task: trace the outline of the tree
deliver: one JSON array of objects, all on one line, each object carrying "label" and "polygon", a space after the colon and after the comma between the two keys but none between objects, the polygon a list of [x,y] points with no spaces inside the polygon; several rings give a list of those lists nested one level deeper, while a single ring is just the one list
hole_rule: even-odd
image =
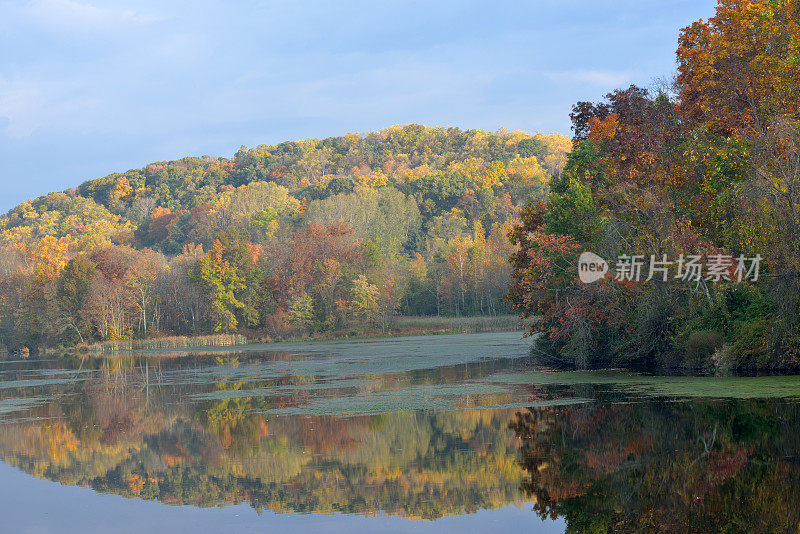
[{"label": "tree", "polygon": [[95,272],[95,265],[85,254],[79,254],[69,261],[59,276],[57,290],[58,306],[60,314],[61,331],[68,329],[77,334],[81,342],[84,342],[83,327],[80,312],[85,304]]},{"label": "tree", "polygon": [[257,320],[257,312],[242,300],[242,295],[247,287],[245,283],[248,271],[252,269],[254,263],[252,250],[244,234],[232,231],[215,240],[211,249],[206,256],[198,261],[192,276],[200,285],[208,296],[212,312],[215,332],[234,332],[242,319],[248,324],[253,325]]},{"label": "tree", "polygon": [[203,313],[203,297],[200,286],[192,279],[192,274],[195,270],[198,260],[205,256],[202,246],[187,246],[181,254],[170,260],[166,268],[161,274],[159,290],[159,296],[162,300],[166,315],[170,321],[171,330],[176,333],[196,333],[200,330]]},{"label": "tree", "polygon": [[314,318],[314,303],[312,298],[306,294],[300,294],[290,300],[288,307],[288,314],[289,322],[296,327],[305,330],[312,327]]},{"label": "tree", "polygon": [[390,277],[386,277],[378,286],[377,306],[376,316],[380,323],[382,333],[386,333],[392,325],[396,313],[399,306],[399,292],[394,279]]},{"label": "tree", "polygon": [[139,255],[131,266],[127,276],[127,283],[134,296],[135,302],[139,312],[138,330],[146,337],[149,324],[155,323],[157,327],[160,321],[161,296],[159,292],[160,277],[166,264],[166,259],[163,255],[150,251],[145,251]]},{"label": "tree", "polygon": [[368,281],[365,275],[361,274],[353,282],[349,303],[349,310],[352,317],[360,321],[362,325],[366,326],[372,324],[376,319],[379,309],[379,304],[380,292],[379,288]]},{"label": "tree", "polygon": [[421,226],[421,216],[415,200],[408,197],[393,187],[386,187],[378,190],[372,189],[364,189],[351,194],[341,194],[310,202],[304,218],[308,223],[325,225],[340,222],[352,229],[355,237],[374,242],[386,256],[394,256],[401,252],[402,248],[413,244]]},{"label": "tree", "polygon": [[139,257],[139,252],[127,246],[113,246],[93,251],[89,258],[95,265],[95,272],[81,314],[93,326],[100,338],[112,340],[131,338],[134,332],[133,322],[140,317],[136,296],[131,285],[131,270]]},{"label": "tree", "polygon": [[796,75],[800,62],[800,4],[795,0],[721,0],[717,8],[716,15],[707,21],[699,21],[682,30],[677,51],[678,73],[675,86],[680,96],[680,110],[684,117],[693,124],[706,124],[714,131],[724,135],[747,130],[768,128],[772,118],[795,114],[800,108],[800,82]]}]

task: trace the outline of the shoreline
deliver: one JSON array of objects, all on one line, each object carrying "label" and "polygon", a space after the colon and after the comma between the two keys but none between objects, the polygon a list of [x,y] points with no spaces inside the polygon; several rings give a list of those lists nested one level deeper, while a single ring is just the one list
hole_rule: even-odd
[{"label": "shoreline", "polygon": [[394,328],[386,332],[375,331],[361,332],[346,330],[331,332],[312,333],[304,336],[278,337],[260,335],[234,334],[220,334],[185,336],[167,336],[142,339],[106,341],[75,347],[40,347],[36,350],[37,355],[55,356],[79,356],[102,357],[126,352],[177,349],[198,349],[206,347],[237,347],[254,344],[372,339],[421,336],[513,332],[523,333],[519,317],[514,315],[498,316],[452,317],[398,317]]}]

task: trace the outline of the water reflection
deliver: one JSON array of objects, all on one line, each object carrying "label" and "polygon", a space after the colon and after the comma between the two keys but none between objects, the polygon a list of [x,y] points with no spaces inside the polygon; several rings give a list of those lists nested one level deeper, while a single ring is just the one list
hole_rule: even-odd
[{"label": "water reflection", "polygon": [[[507,389],[480,382],[482,378],[518,367],[524,351],[492,357],[465,354],[455,347],[422,364],[425,355],[387,358],[365,375],[366,362],[354,353],[260,352],[186,356],[155,360],[135,357],[88,361],[21,362],[3,365],[0,377],[0,458],[36,477],[124,496],[202,507],[245,502],[257,510],[314,513],[382,514],[417,519],[432,519],[525,502],[519,488],[522,472],[516,460],[516,438],[508,426],[515,408],[490,409],[508,400]],[[523,402],[530,394],[517,387]]]},{"label": "water reflection", "polygon": [[[67,484],[88,486],[96,490],[172,504],[211,505],[246,502],[258,510],[309,512],[339,512],[373,515],[379,512],[411,518],[432,518],[523,502],[518,490],[522,472],[516,462],[514,435],[507,427],[514,410],[467,410],[403,412],[345,417],[323,415],[273,416],[258,412],[265,400],[247,397],[207,401],[193,407],[168,403],[165,396],[139,391],[109,389],[106,385],[96,385],[63,395],[60,403],[51,403],[38,410],[45,417],[0,425],[0,453],[4,461],[36,476]],[[222,382],[220,388],[237,387]]]},{"label": "water reflection", "polygon": [[522,441],[519,460],[527,473],[521,491],[534,501],[534,511],[542,517],[565,517],[569,532],[687,532],[796,532],[800,523],[800,448],[800,409],[794,400],[698,400],[682,402],[652,400],[632,404],[596,403],[562,409],[530,409],[516,413],[511,426]]},{"label": "water reflection", "polygon": [[427,520],[514,505],[530,510],[530,519],[563,517],[570,531],[693,531],[772,532],[796,531],[800,520],[797,504],[800,492],[798,399],[786,394],[786,382],[780,398],[689,398],[678,395],[647,394],[630,379],[570,379],[524,380],[525,358],[501,345],[496,355],[486,346],[469,356],[457,349],[426,359],[392,357],[370,373],[363,359],[350,353],[256,352],[152,359],[132,357],[112,360],[3,363],[0,367],[0,458],[33,476],[131,498],[202,507],[244,503],[259,511],[384,515]]}]

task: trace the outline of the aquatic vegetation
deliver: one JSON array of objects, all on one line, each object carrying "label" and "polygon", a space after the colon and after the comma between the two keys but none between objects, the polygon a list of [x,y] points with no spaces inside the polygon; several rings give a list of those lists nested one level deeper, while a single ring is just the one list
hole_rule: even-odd
[{"label": "aquatic vegetation", "polygon": [[[158,352],[108,359],[32,361],[3,364],[0,374],[0,458],[33,476],[127,497],[203,507],[245,503],[259,511],[315,513],[381,514],[427,520],[513,505],[528,507],[543,517],[562,516],[574,531],[618,525],[620,530],[646,529],[650,517],[677,527],[695,509],[710,527],[732,510],[738,491],[752,496],[754,505],[738,514],[742,525],[785,526],[796,520],[792,512],[770,523],[755,516],[756,505],[766,512],[788,505],[796,490],[774,497],[781,476],[796,477],[791,459],[800,445],[796,427],[800,377],[713,378],[644,376],[628,372],[554,372],[530,369],[525,340],[508,333],[435,337],[252,345],[233,352],[226,348]],[[764,495],[753,495],[757,483]]]}]

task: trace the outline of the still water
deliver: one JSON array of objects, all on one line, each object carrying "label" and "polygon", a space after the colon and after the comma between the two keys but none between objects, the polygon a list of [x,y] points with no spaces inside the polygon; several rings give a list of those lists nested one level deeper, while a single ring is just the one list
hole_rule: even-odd
[{"label": "still water", "polygon": [[609,531],[718,532],[797,532],[800,520],[800,378],[656,378],[621,372],[557,373],[530,367],[527,341],[510,333],[322,343],[254,345],[243,348],[137,353],[114,358],[0,362],[0,531],[5,532],[443,532],[602,532]]}]

